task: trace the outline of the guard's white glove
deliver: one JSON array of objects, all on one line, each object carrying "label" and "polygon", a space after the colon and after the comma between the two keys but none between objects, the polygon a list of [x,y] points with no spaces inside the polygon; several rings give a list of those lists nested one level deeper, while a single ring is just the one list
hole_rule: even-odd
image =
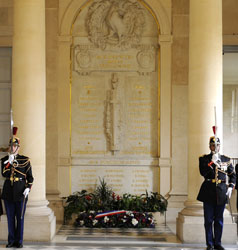
[{"label": "guard's white glove", "polygon": [[213,164],[219,165],[220,161],[218,154],[219,153],[216,153],[212,155],[212,161],[215,163]]},{"label": "guard's white glove", "polygon": [[232,187],[228,187],[226,194],[230,200],[232,194],[233,188]]},{"label": "guard's white glove", "polygon": [[9,156],[8,160],[7,160],[3,163],[6,164],[9,162],[11,165],[13,163],[14,159],[15,156],[13,154],[9,154]]},{"label": "guard's white glove", "polygon": [[30,189],[28,188],[26,188],[23,193],[23,194],[25,197],[25,199],[28,195],[30,191]]}]

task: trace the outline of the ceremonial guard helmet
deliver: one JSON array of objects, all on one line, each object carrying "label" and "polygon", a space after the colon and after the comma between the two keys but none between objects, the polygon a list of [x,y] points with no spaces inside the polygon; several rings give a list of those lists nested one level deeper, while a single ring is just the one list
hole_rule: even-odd
[{"label": "ceremonial guard helmet", "polygon": [[18,129],[17,127],[13,127],[13,135],[10,139],[9,142],[9,146],[11,146],[13,144],[17,146],[20,146],[20,140],[17,136],[16,138],[16,134]]},{"label": "ceremonial guard helmet", "polygon": [[211,145],[217,143],[215,144],[220,145],[220,139],[217,137],[215,140],[215,136],[211,136],[209,140],[209,144]]}]

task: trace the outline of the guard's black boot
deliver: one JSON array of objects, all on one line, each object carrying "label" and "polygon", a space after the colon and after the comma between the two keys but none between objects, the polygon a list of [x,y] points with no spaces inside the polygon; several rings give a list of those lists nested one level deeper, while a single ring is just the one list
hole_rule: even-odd
[{"label": "guard's black boot", "polygon": [[213,246],[207,246],[206,250],[213,250],[214,249]]},{"label": "guard's black boot", "polygon": [[214,249],[219,250],[225,250],[225,248],[220,245],[216,245],[215,244]]},{"label": "guard's black boot", "polygon": [[8,243],[6,246],[6,248],[12,248],[16,245],[13,243]]},{"label": "guard's black boot", "polygon": [[16,243],[16,248],[23,248],[23,244],[19,243]]}]

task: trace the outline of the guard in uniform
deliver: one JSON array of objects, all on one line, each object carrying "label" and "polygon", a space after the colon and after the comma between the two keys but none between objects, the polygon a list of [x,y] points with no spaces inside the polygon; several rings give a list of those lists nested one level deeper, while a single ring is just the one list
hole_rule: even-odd
[{"label": "guard in uniform", "polygon": [[25,156],[18,154],[20,143],[19,138],[13,136],[10,140],[9,154],[1,159],[1,167],[2,175],[5,179],[2,192],[2,198],[4,201],[7,216],[8,224],[8,244],[5,246],[8,248],[12,247],[23,248],[23,240],[24,218],[25,211],[29,193],[33,182],[32,169],[29,158]]},{"label": "guard in uniform", "polygon": [[210,138],[210,147],[211,153],[203,156],[199,158],[199,164],[200,174],[204,177],[204,181],[200,189],[197,199],[203,202],[204,218],[204,222],[206,238],[207,250],[215,249],[222,250],[224,249],[221,244],[222,233],[223,229],[223,214],[226,204],[230,198],[236,183],[236,176],[230,158],[223,155],[219,154],[220,146],[220,142],[219,138],[215,138],[214,136]]},{"label": "guard in uniform", "polygon": [[0,217],[3,213],[2,203],[1,196],[1,189],[0,191]]}]

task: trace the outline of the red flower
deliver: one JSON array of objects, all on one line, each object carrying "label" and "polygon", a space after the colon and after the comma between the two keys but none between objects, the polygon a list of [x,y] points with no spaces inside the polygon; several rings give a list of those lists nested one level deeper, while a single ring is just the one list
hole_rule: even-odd
[{"label": "red flower", "polygon": [[117,201],[121,200],[120,199],[120,196],[118,194],[117,196]]},{"label": "red flower", "polygon": [[92,198],[92,197],[88,195],[85,197],[89,202],[91,200]]},{"label": "red flower", "polygon": [[113,200],[115,200],[115,193],[113,191],[112,196]]}]

